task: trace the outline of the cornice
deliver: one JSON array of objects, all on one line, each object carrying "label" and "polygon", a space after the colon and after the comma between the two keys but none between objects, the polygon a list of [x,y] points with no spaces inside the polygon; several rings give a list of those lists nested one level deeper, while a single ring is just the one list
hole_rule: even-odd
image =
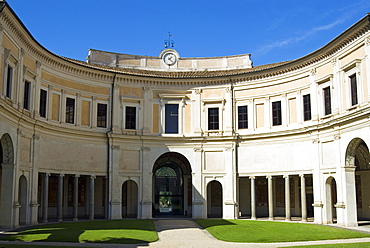
[{"label": "cornice", "polygon": [[168,86],[190,86],[215,85],[226,84],[232,82],[256,81],[265,78],[269,78],[296,71],[298,71],[311,66],[334,55],[354,41],[362,36],[370,30],[370,19],[369,14],[363,18],[326,45],[319,49],[301,58],[295,60],[265,65],[242,69],[211,71],[184,71],[172,72],[154,71],[135,69],[119,68],[104,66],[92,65],[85,62],[59,56],[51,52],[38,43],[28,31],[7,3],[5,8],[1,11],[1,21],[6,29],[14,35],[14,36],[29,53],[44,66],[49,66],[67,73],[86,78],[91,78],[102,81],[111,82],[115,75],[133,84],[145,85]]}]

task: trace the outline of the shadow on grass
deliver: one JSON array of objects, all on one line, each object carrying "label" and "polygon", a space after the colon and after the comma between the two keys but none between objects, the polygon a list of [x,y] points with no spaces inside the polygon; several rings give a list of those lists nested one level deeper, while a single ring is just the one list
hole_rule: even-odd
[{"label": "shadow on grass", "polygon": [[149,243],[158,240],[158,237],[155,230],[153,222],[150,220],[110,220],[108,221],[95,221],[77,222],[54,224],[32,227],[26,230],[22,229],[17,234],[9,235],[3,235],[2,240],[15,241],[49,242],[74,242],[78,243],[82,242],[91,243],[109,243],[130,244]]},{"label": "shadow on grass", "polygon": [[231,222],[227,220],[221,219],[197,219],[196,221],[201,227],[206,229],[207,228],[215,226],[235,225],[237,224]]}]

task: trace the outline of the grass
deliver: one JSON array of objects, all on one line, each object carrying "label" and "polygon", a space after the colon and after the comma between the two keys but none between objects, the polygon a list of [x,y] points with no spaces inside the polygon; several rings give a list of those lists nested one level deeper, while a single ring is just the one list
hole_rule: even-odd
[{"label": "grass", "polygon": [[95,221],[77,222],[53,224],[49,225],[37,226],[27,230],[18,232],[17,234],[6,236],[1,240],[14,241],[26,241],[31,242],[36,241],[59,242],[95,243],[104,243],[127,244],[149,243],[159,240],[152,220],[105,220],[103,221]]},{"label": "grass", "polygon": [[201,220],[196,220],[198,224],[204,228],[216,238],[220,240],[231,242],[243,242],[262,243],[308,241],[320,240],[341,239],[355,238],[370,237],[370,234],[363,233],[325,226],[320,225],[296,223],[262,221],[242,220],[203,219]]},{"label": "grass", "polygon": [[[362,242],[360,243],[352,243],[334,244],[318,245],[314,245],[302,246],[305,248],[322,248],[320,247],[327,248],[366,248],[370,247],[370,242]],[[290,246],[290,248],[299,247],[303,247],[301,246]]]}]

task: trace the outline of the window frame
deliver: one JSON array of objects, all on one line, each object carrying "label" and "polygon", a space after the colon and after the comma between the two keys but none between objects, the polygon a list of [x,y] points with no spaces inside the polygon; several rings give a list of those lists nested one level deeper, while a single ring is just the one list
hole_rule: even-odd
[{"label": "window frame", "polygon": [[8,62],[6,66],[5,85],[5,96],[10,99],[13,99],[14,81],[14,74],[15,70],[14,69],[15,67],[9,63]]},{"label": "window frame", "polygon": [[[207,110],[207,130],[210,131],[216,131],[220,130],[220,108],[218,107],[208,107]],[[217,122],[214,121],[212,122],[211,121],[210,119],[211,115],[210,110],[217,110],[217,115],[213,115],[216,116],[217,116]],[[211,128],[211,127],[211,123],[214,123],[216,124],[212,124],[213,125],[218,125],[216,126]]]},{"label": "window frame", "polygon": [[[311,94],[309,93],[302,96],[303,112],[303,120],[306,121],[312,120],[312,109],[311,98]],[[305,100],[308,98],[308,101]]]},{"label": "window frame", "polygon": [[[167,134],[179,134],[179,118],[180,112],[179,114],[180,109],[180,105],[175,103],[168,103],[164,104],[164,113],[165,111],[164,118],[164,133]],[[167,115],[170,114],[167,112],[171,111],[171,109],[166,107],[170,107],[171,106],[176,106],[177,114],[176,118],[170,118],[172,117]],[[172,130],[172,125],[175,130],[173,133],[168,126],[170,126],[171,124],[171,128]],[[175,123],[172,124],[172,120],[174,120],[176,119]]]},{"label": "window frame", "polygon": [[[160,108],[160,131],[161,135],[166,136],[178,136],[183,135],[185,126],[184,123],[184,118],[185,112],[184,108],[186,104],[186,95],[180,94],[173,94],[169,93],[171,94],[158,94],[159,98]],[[167,104],[171,104],[178,105],[178,132],[176,133],[166,133],[166,106]]]},{"label": "window frame", "polygon": [[332,106],[331,87],[329,86],[327,86],[322,88],[323,96],[323,110],[324,116],[327,116],[332,114]]},{"label": "window frame", "polygon": [[[76,99],[72,97],[68,96],[66,96],[65,101],[65,123],[70,124],[75,124],[76,120]],[[69,105],[69,101],[73,101],[73,105],[67,106]]]},{"label": "window frame", "polygon": [[276,101],[271,102],[271,106],[272,122],[272,126],[281,126],[282,124],[282,101],[280,100]]},{"label": "window frame", "polygon": [[358,91],[358,86],[357,73],[355,73],[349,76],[348,77],[349,86],[350,90],[350,102],[351,106],[355,106],[358,105],[359,101],[358,96],[359,96]]},{"label": "window frame", "polygon": [[[39,116],[43,118],[47,118],[48,98],[49,100],[48,92],[49,91],[41,87],[40,91],[39,102]],[[45,92],[45,98],[43,98],[43,96],[42,92]]]},{"label": "window frame", "polygon": [[[248,124],[248,105],[240,105],[238,106],[237,107],[237,114],[238,118],[237,121],[238,125],[238,129],[246,129],[250,128],[248,126],[249,122]],[[245,108],[245,113],[242,113],[240,111],[241,108]],[[241,114],[244,114],[242,115],[246,117],[245,118],[241,120]],[[242,127],[242,124],[244,124],[246,125]]]},{"label": "window frame", "polygon": [[[108,126],[108,104],[106,103],[102,103],[98,102],[96,105],[96,124],[97,128],[107,128]],[[105,106],[105,116],[99,114],[102,112],[99,110],[99,106]],[[105,117],[105,120],[100,120],[98,119],[102,117]],[[100,122],[104,122],[104,125],[99,125]]]},{"label": "window frame", "polygon": [[[138,111],[138,107],[137,106],[129,105],[125,105],[124,108],[124,129],[131,130],[137,130]],[[134,121],[131,120],[131,122],[134,122],[134,127],[128,127],[128,119],[127,121],[128,115],[128,108],[134,109]]]},{"label": "window frame", "polygon": [[28,79],[24,80],[24,84],[23,99],[23,108],[29,111],[32,109],[30,109],[31,105],[31,100],[32,84]]}]

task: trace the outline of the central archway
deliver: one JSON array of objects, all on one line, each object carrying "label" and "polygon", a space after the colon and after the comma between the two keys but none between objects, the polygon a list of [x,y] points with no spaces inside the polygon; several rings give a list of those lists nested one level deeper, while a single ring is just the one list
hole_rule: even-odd
[{"label": "central archway", "polygon": [[189,161],[181,154],[173,152],[169,152],[160,156],[156,161],[153,168],[153,197],[154,201],[153,208],[153,215],[157,216],[176,215],[180,215],[191,216],[192,210],[192,194],[191,169]]}]

